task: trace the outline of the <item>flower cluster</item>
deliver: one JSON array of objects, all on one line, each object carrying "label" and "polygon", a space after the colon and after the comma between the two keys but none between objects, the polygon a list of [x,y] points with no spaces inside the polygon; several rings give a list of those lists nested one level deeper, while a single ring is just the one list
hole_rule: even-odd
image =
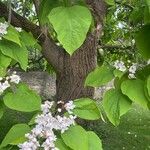
[{"label": "flower cluster", "polygon": [[114,67],[122,72],[126,71],[126,67],[124,63],[124,62],[117,60],[114,62]]},{"label": "flower cluster", "polygon": [[131,78],[136,78],[135,75],[137,68],[137,64],[136,63],[132,63],[132,64],[129,68],[129,73],[128,77]]},{"label": "flower cluster", "polygon": [[0,23],[0,40],[1,40],[3,35],[7,34],[8,23],[6,22],[2,23]]},{"label": "flower cluster", "polygon": [[122,72],[124,72],[128,70],[129,74],[128,76],[131,80],[131,78],[136,78],[135,75],[137,68],[137,63],[132,63],[132,65],[127,67],[126,67],[124,62],[122,61],[116,60],[113,64],[114,67]]},{"label": "flower cluster", "polygon": [[0,77],[0,95],[9,87],[10,87],[12,83],[18,84],[19,83],[21,79],[20,76],[16,75],[16,74],[15,70],[12,74],[12,75],[5,77],[4,78]]},{"label": "flower cluster", "polygon": [[[46,101],[45,102],[45,103],[41,105],[41,107],[42,113],[36,117],[35,121],[36,125],[31,131],[31,132],[25,135],[28,140],[22,144],[20,144],[18,145],[20,149],[21,150],[36,150],[40,148],[42,148],[45,150],[59,150],[55,145],[55,140],[56,142],[57,138],[55,134],[55,131],[59,131],[62,133],[64,133],[70,126],[75,124],[75,120],[76,116],[71,115],[72,111],[75,107],[75,106],[72,101],[70,101],[64,105],[65,110],[68,111],[69,115],[68,117],[66,116],[55,115],[54,117],[51,111],[53,106],[54,106],[54,102]],[[57,102],[60,103],[62,102]]]}]

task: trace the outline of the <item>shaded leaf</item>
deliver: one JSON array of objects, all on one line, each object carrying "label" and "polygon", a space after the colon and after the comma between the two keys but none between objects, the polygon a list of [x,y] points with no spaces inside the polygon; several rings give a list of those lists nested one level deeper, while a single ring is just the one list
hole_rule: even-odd
[{"label": "shaded leaf", "polygon": [[107,91],[104,96],[103,101],[103,106],[107,116],[111,123],[113,123],[115,126],[119,124],[120,120],[120,116],[126,113],[130,108],[132,103],[130,99],[126,96],[122,94],[120,90],[112,89],[108,91]]},{"label": "shaded leaf", "polygon": [[74,103],[76,107],[74,108],[73,113],[79,117],[83,119],[91,120],[95,120],[99,119],[101,115],[100,116],[100,112],[95,102],[94,101],[94,100],[87,98],[82,98],[74,100]]},{"label": "shaded leaf", "polygon": [[18,62],[19,62],[20,65],[22,69],[26,70],[28,63],[28,51],[24,45],[22,44],[21,48],[19,45],[18,45],[12,42],[10,42],[6,40],[0,40],[0,49],[3,54],[9,57],[14,59]]},{"label": "shaded leaf", "polygon": [[113,68],[111,68],[108,66],[101,66],[103,67],[98,67],[87,76],[85,83],[86,86],[98,87],[101,86],[110,81],[114,78],[113,72]]},{"label": "shaded leaf", "polygon": [[30,127],[28,125],[24,124],[17,124],[13,126],[8,132],[2,142],[0,146],[0,148],[7,146],[9,144],[14,145],[18,145],[18,144],[23,142],[27,139],[25,139],[25,134],[29,132],[30,132]]},{"label": "shaded leaf", "polygon": [[144,82],[142,80],[138,79],[134,80],[127,80],[123,82],[121,86],[121,91],[122,89],[123,94],[127,95],[131,100],[139,104],[145,108],[147,108],[148,101],[145,95],[144,88]]},{"label": "shaded leaf", "polygon": [[11,109],[12,109],[25,112],[30,112],[38,110],[40,110],[41,100],[40,98],[35,92],[28,88],[28,86],[24,84],[19,84],[18,87],[15,92],[10,92],[6,93],[6,94],[3,99],[4,100],[4,104]]},{"label": "shaded leaf", "polygon": [[141,54],[145,59],[149,59],[150,57],[150,49],[149,51],[150,45],[150,25],[146,25],[142,27],[139,31],[136,37],[136,44],[138,49]]}]

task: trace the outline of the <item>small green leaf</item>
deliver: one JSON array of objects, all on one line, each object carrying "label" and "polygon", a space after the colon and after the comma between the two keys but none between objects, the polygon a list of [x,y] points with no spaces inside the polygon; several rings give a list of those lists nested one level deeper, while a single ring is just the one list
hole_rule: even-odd
[{"label": "small green leaf", "polygon": [[148,101],[145,95],[144,88],[144,82],[142,80],[138,79],[134,80],[127,80],[123,82],[121,86],[121,91],[122,89],[123,94],[127,95],[131,100],[139,104],[145,108],[147,108]]},{"label": "small green leaf", "polygon": [[3,99],[4,99],[4,104],[11,109],[12,109],[25,112],[30,112],[38,110],[40,110],[41,100],[40,98],[35,92],[28,88],[28,86],[24,84],[19,84],[17,89],[15,89],[15,92],[9,92],[5,95]]},{"label": "small green leaf", "polygon": [[22,42],[26,45],[25,46],[29,47],[30,46],[34,46],[37,42],[37,41],[33,36],[32,34],[25,31],[21,31],[23,32],[20,32]]},{"label": "small green leaf", "polygon": [[20,65],[22,69],[26,70],[28,63],[28,51],[24,45],[22,43],[22,46],[19,46],[19,45],[9,41],[5,40],[0,40],[0,49],[3,54],[11,58],[12,58],[18,62],[19,62]]},{"label": "small green leaf", "polygon": [[120,90],[112,89],[108,91],[107,91],[104,96],[103,102],[103,106],[107,116],[111,123],[113,123],[116,127],[119,124],[120,120],[120,116],[126,113],[130,108],[132,103],[130,99],[126,96],[122,94]]},{"label": "small green leaf", "polygon": [[116,68],[113,72],[114,76],[120,78],[124,75],[124,72],[121,71],[117,69]]},{"label": "small green leaf", "polygon": [[81,6],[75,5],[71,7],[59,7],[52,9],[48,17],[50,22],[53,26],[55,31],[56,31],[58,40],[62,44],[65,49],[70,55],[81,46],[86,38],[87,33],[90,27],[92,21],[92,17],[90,12],[88,9],[88,8]]},{"label": "small green leaf", "polygon": [[68,130],[64,132],[61,136],[65,144],[69,147],[74,150],[88,150],[88,139],[86,131],[80,126],[76,125],[78,126],[71,126]]},{"label": "small green leaf", "polygon": [[67,146],[66,146],[62,139],[57,139],[55,143],[55,146],[61,150],[72,150]]},{"label": "small green leaf", "polygon": [[136,44],[138,49],[141,54],[145,59],[149,59],[150,57],[150,49],[149,51],[150,45],[150,25],[146,25],[142,27],[139,31],[136,37]]},{"label": "small green leaf", "polygon": [[105,2],[109,5],[115,5],[115,1],[113,0],[105,0]]},{"label": "small green leaf", "polygon": [[101,66],[103,67],[98,67],[92,72],[87,76],[85,83],[86,86],[98,87],[101,86],[110,81],[114,78],[113,72],[113,68],[111,68],[108,66]]},{"label": "small green leaf", "polygon": [[0,51],[0,77],[2,77],[6,75],[6,71],[8,66],[9,66],[11,62],[11,58],[6,56]]},{"label": "small green leaf", "polygon": [[88,141],[89,145],[89,146],[88,150],[103,150],[102,145],[102,143],[98,136],[93,132],[92,131],[88,131],[87,134],[89,143]]},{"label": "small green leaf", "polygon": [[20,47],[21,45],[20,36],[18,32],[13,26],[9,26],[8,29],[7,35],[6,33],[3,37],[4,39],[5,37],[5,39],[13,42],[19,45]]},{"label": "small green leaf", "polygon": [[30,132],[30,127],[28,125],[24,124],[17,124],[13,126],[8,132],[2,142],[0,146],[0,148],[7,146],[9,144],[14,145],[18,145],[18,144],[23,142],[27,139],[25,139],[25,134],[29,132]]},{"label": "small green leaf", "polygon": [[94,101],[94,100],[87,98],[82,98],[74,100],[74,103],[76,107],[74,108],[73,113],[79,117],[83,119],[91,120],[95,120],[99,119],[101,115],[100,116],[100,112],[95,102]]}]

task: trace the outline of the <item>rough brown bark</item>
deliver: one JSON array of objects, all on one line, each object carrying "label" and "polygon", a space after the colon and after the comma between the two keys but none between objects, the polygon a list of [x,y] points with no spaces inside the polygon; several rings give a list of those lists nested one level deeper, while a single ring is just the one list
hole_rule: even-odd
[{"label": "rough brown bark", "polygon": [[59,100],[65,101],[83,97],[88,97],[92,98],[94,94],[94,88],[88,87],[84,87],[84,82],[86,77],[96,66],[96,47],[97,39],[95,35],[93,34],[89,34],[86,40],[82,46],[70,57],[67,53],[64,53],[63,60],[63,64],[60,64],[63,68],[61,72],[57,74],[56,88],[57,94],[56,96],[58,101]]}]

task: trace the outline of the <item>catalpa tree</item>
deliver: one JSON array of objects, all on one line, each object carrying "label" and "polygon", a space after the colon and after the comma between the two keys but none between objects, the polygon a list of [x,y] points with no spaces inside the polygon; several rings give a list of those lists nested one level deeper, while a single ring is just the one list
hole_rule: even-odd
[{"label": "catalpa tree", "polygon": [[[149,0],[134,0],[131,2],[127,0],[123,1],[117,0],[35,0],[28,0],[24,1],[20,0],[2,0],[0,3],[0,95],[0,118],[6,117],[3,114],[7,108],[16,111],[30,113],[34,114],[32,119],[24,124],[16,124],[11,127],[3,139],[0,146],[1,149],[10,149],[33,150],[43,149],[46,150],[99,150],[103,149],[101,139],[92,131],[87,131],[79,125],[80,119],[91,120],[97,120],[103,117],[101,111],[101,106],[103,108],[109,120],[113,125],[117,126],[120,121],[120,117],[128,111],[131,107],[133,102],[137,103],[146,109],[150,109],[150,68],[149,64],[150,52],[149,53],[150,44],[149,40],[150,34],[150,5]],[[26,85],[16,73],[8,70],[17,66],[26,72],[29,67],[30,52],[34,49],[38,49],[42,59],[55,70],[56,76],[56,95],[54,99],[50,101],[46,100],[43,103],[40,96]],[[109,81],[113,81],[114,86],[110,90],[106,91],[102,101],[102,106],[94,100],[94,88],[102,86],[108,83]]]}]

